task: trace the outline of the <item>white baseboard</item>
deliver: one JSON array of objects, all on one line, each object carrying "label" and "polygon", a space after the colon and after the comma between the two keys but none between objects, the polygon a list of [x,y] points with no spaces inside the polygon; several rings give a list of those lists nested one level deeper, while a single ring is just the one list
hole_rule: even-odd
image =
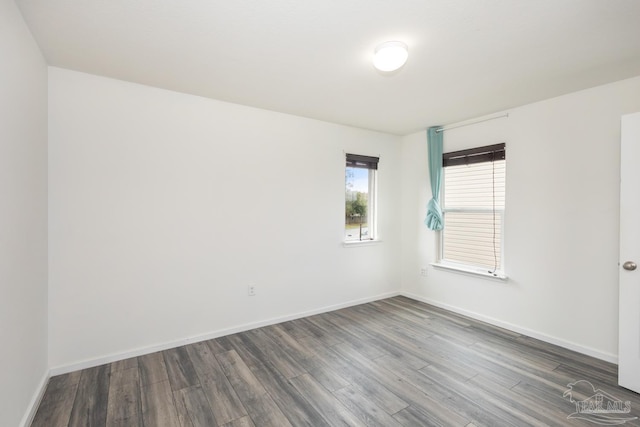
[{"label": "white baseboard", "polygon": [[540,332],[525,328],[484,315],[470,311],[414,294],[406,292],[400,292],[400,295],[457,313],[478,320],[518,333],[552,344],[590,356],[609,362],[617,364],[618,360],[617,355],[604,352],[585,346]]},{"label": "white baseboard", "polygon": [[[203,341],[270,325],[336,310],[400,295],[457,313],[506,329],[587,355],[616,364],[618,360],[616,355],[604,352],[569,341],[480,314],[407,292],[390,292],[368,297],[297,313],[245,324],[230,328],[213,331],[208,333],[182,339],[139,348],[130,351],[112,354],[71,364],[51,368],[49,374],[44,377],[39,391],[34,397],[34,408],[29,416],[33,417],[43,393],[49,377],[89,368],[113,362],[173,348],[180,346]],[[25,414],[25,421],[31,421],[29,417]]]},{"label": "white baseboard", "polygon": [[45,372],[29,404],[28,409],[20,423],[18,427],[29,427],[32,423],[45,392],[50,376],[50,372]]},{"label": "white baseboard", "polygon": [[189,344],[203,341],[270,325],[336,310],[400,295],[400,292],[390,292],[370,297],[359,299],[311,310],[274,318],[256,322],[249,323],[230,328],[215,331],[204,334],[173,341],[158,344],[135,349],[130,351],[112,354],[97,358],[85,360],[80,362],[51,368],[50,372],[50,376],[54,376],[102,365],[104,364],[165,350]]}]

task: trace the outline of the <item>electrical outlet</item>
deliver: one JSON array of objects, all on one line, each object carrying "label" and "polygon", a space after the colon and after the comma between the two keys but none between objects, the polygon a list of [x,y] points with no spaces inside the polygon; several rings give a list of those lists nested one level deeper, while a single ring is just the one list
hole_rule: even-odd
[{"label": "electrical outlet", "polygon": [[250,284],[249,286],[248,284],[248,296],[255,296],[255,286],[254,284]]},{"label": "electrical outlet", "polygon": [[421,267],[420,274],[421,276],[426,277],[427,275],[428,270],[427,267]]}]

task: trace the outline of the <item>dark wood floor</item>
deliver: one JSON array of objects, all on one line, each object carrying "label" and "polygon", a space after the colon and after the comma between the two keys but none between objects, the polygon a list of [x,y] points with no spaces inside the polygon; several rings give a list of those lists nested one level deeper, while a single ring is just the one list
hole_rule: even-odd
[{"label": "dark wood floor", "polygon": [[[617,367],[611,364],[402,297],[396,297],[172,349],[51,378],[32,426],[257,426],[410,426],[597,425],[589,421],[566,418],[576,411],[576,405],[563,395],[570,384],[583,379],[619,400],[631,402],[631,413],[617,416],[632,417],[640,415],[640,396],[616,385]],[[573,387],[573,400],[585,400],[594,393],[581,382]],[[624,425],[640,425],[637,419]]]}]

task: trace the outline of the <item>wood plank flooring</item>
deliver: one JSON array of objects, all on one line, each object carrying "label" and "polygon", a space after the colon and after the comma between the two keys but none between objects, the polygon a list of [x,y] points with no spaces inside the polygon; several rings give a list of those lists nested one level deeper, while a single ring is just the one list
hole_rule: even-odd
[{"label": "wood plank flooring", "polygon": [[[619,400],[631,403],[631,413],[612,415],[627,418],[640,417],[640,396],[616,385],[617,366],[403,297],[387,299],[138,357],[51,378],[32,427],[86,426],[222,426],[226,427],[341,426],[525,426],[530,425],[575,426],[595,426],[591,421],[567,417],[576,411],[576,404],[563,396],[569,384],[584,380]],[[596,393],[581,381],[573,387],[572,398],[576,401],[584,400]],[[625,422],[625,426],[640,426],[638,418]]]}]

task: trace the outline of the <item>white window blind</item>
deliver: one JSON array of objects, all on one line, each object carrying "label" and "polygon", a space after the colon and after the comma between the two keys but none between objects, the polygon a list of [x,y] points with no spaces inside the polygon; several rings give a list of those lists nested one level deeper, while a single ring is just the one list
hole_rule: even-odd
[{"label": "white window blind", "polygon": [[444,167],[444,199],[443,203],[444,227],[442,234],[442,260],[470,267],[480,268],[488,272],[502,271],[502,249],[503,219],[505,203],[505,176],[506,162],[504,158],[504,145],[500,160],[488,161],[484,160],[476,163],[451,165]]}]

